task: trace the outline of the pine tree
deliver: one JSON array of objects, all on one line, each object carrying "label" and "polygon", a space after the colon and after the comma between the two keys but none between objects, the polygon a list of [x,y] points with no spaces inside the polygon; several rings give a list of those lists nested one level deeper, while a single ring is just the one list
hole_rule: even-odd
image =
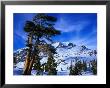
[{"label": "pine tree", "polygon": [[73,67],[71,64],[70,69],[70,75],[81,75],[81,72],[83,68],[82,66],[82,62],[81,61],[77,61]]},{"label": "pine tree", "polygon": [[30,68],[31,70],[30,65],[30,64],[32,57],[32,42],[33,34],[33,30],[35,26],[35,24],[34,23],[30,21],[26,21],[25,28],[24,26],[24,31],[28,33],[28,40],[26,41],[26,45],[28,48],[28,50],[25,62],[23,74],[26,75],[30,75],[31,73]]},{"label": "pine tree", "polygon": [[56,51],[54,47],[50,45],[48,45],[49,49],[48,51],[48,55],[47,68],[48,75],[57,75],[57,69],[56,71],[57,65],[56,61],[55,63],[54,55],[56,52],[54,51]]},{"label": "pine tree", "polygon": [[86,61],[83,60],[82,67],[82,68],[85,72],[87,69],[87,65]]},{"label": "pine tree", "polygon": [[[36,26],[36,30],[35,35],[39,36],[37,38],[37,39],[36,43],[37,41],[41,46],[47,44],[45,41],[41,41],[40,40],[42,37],[46,39],[47,39],[47,40],[52,42],[51,38],[52,36],[56,36],[56,35],[60,34],[60,31],[56,30],[54,27],[54,21],[55,23],[57,19],[55,17],[49,16],[45,14],[38,14],[34,17],[33,21],[35,22]],[[50,61],[46,63],[50,63],[51,60],[52,62],[53,64],[54,61],[52,54],[52,51],[49,49],[48,50],[47,52],[49,52],[48,55],[49,56],[48,61]],[[55,69],[53,68],[48,72],[52,73],[51,70]],[[51,48],[51,47],[48,46],[48,48]],[[53,66],[55,64],[51,65]],[[40,42],[38,42],[39,40]]]},{"label": "pine tree", "polygon": [[81,74],[82,66],[81,61],[78,61],[75,65],[75,69],[76,75],[77,75]]},{"label": "pine tree", "polygon": [[74,75],[75,74],[74,71],[75,73],[74,69],[73,64],[72,66],[72,61],[71,59],[71,64],[69,70],[70,68],[70,74],[68,75]]},{"label": "pine tree", "polygon": [[31,73],[32,67],[35,62],[36,69],[38,72],[39,75],[41,70],[40,58],[39,60],[40,56],[39,58],[40,48],[39,49],[40,44],[41,46],[45,44],[47,44],[45,40],[51,41],[52,43],[52,41],[51,37],[60,34],[60,31],[56,30],[54,27],[54,22],[58,21],[57,20],[55,17],[40,13],[36,15],[33,19],[33,21],[26,21],[25,28],[24,26],[24,31],[27,32],[28,36],[28,40],[27,43],[28,49],[27,56],[25,62],[24,70],[23,74],[28,75],[32,74]]},{"label": "pine tree", "polygon": [[36,60],[35,64],[36,62],[35,67],[36,70],[37,68],[37,71],[36,75],[41,75],[42,73],[41,63],[40,62],[41,58],[38,58],[37,56]]},{"label": "pine tree", "polygon": [[54,58],[49,56],[48,58],[47,65],[48,70],[47,68],[48,75],[57,75],[57,69],[56,71],[57,63],[55,63],[55,59]]},{"label": "pine tree", "polygon": [[15,55],[13,58],[13,63],[16,64],[17,63],[17,59]]},{"label": "pine tree", "polygon": [[98,74],[97,73],[97,60],[92,60],[91,65],[92,66],[91,69],[94,75]]}]

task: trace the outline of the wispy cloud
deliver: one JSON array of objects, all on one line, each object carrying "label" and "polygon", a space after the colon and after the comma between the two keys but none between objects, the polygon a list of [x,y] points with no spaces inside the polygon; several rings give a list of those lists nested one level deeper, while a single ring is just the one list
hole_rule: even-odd
[{"label": "wispy cloud", "polygon": [[21,33],[16,31],[15,33],[19,38],[20,36],[21,40],[24,40],[22,41],[26,40],[26,34],[25,34],[21,32]]},{"label": "wispy cloud", "polygon": [[90,47],[91,48],[95,49],[96,48],[97,40],[97,32],[96,27],[93,27],[91,30],[93,31],[87,34],[85,34],[87,35],[82,37],[82,38],[77,37],[73,38],[70,39],[69,42],[72,42],[79,45],[85,45]]},{"label": "wispy cloud", "polygon": [[87,24],[90,24],[90,22],[85,20],[80,21],[82,20],[78,20],[74,22],[75,21],[71,22],[73,21],[69,22],[70,21],[66,20],[62,17],[60,17],[58,22],[57,22],[55,26],[56,28],[57,29],[61,31],[62,32],[75,32],[73,31],[80,32],[82,29],[83,31],[85,27],[89,25]]},{"label": "wispy cloud", "polygon": [[27,33],[23,32],[23,27],[21,27],[21,24],[23,23],[19,24],[18,23],[17,29],[14,30],[14,35],[15,35],[21,38],[22,41],[26,40],[26,34]]},{"label": "wispy cloud", "polygon": [[27,37],[26,38],[26,33],[23,31],[24,25],[27,20],[32,20],[32,17],[36,14],[34,13],[29,14],[31,13],[14,13],[14,35],[20,37],[21,39],[21,41],[25,41]]},{"label": "wispy cloud", "polygon": [[[64,13],[61,14],[59,13],[55,14],[49,14],[55,16],[59,19],[58,20],[55,24],[55,27],[56,29],[61,31],[61,35],[56,36],[52,39],[54,39],[54,41],[64,42],[62,41],[72,42],[79,45],[85,45],[89,46],[93,48],[93,47],[97,47],[97,39],[96,41],[97,36],[97,32],[96,28],[97,16],[96,14],[82,14],[84,13],[78,14],[80,13],[76,14],[72,13],[68,14]],[[14,37],[15,35],[14,40],[15,40],[14,43],[16,49],[24,46],[25,45],[24,42],[26,39],[26,34],[23,30],[24,24],[26,20],[32,20],[32,17],[36,14],[29,14],[25,13],[27,14],[15,14],[14,17],[15,21],[14,19]],[[21,45],[18,43],[21,42]],[[18,45],[19,47],[16,46]]]}]

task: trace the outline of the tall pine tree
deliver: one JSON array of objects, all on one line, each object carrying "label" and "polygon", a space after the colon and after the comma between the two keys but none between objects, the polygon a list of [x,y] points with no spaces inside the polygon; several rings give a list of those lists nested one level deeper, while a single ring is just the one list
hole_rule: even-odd
[{"label": "tall pine tree", "polygon": [[28,50],[25,62],[23,74],[26,75],[30,75],[31,74],[30,67],[30,63],[32,59],[32,43],[33,33],[35,26],[35,24],[34,23],[30,21],[26,21],[25,28],[24,26],[24,31],[27,32],[28,36],[27,34],[28,38],[27,42],[26,40],[26,45],[28,48]]},{"label": "tall pine tree", "polygon": [[56,64],[54,57],[54,54],[56,54],[56,50],[53,46],[49,45],[48,46],[48,58],[47,65],[46,63],[48,75],[57,75],[57,69],[56,71],[57,66],[57,62]]},{"label": "tall pine tree", "polygon": [[44,14],[40,13],[36,15],[33,19],[33,21],[27,21],[24,28],[25,32],[27,32],[28,36],[28,43],[27,41],[28,50],[26,59],[25,63],[24,72],[23,74],[27,74],[25,75],[31,74],[32,67],[35,62],[36,69],[38,72],[38,74],[40,74],[41,66],[39,57],[40,49],[38,46],[42,45],[47,44],[46,40],[50,41],[51,43],[52,41],[51,37],[60,34],[60,31],[59,31],[54,28],[54,23],[58,20],[55,17],[51,16],[50,16],[46,14]]}]

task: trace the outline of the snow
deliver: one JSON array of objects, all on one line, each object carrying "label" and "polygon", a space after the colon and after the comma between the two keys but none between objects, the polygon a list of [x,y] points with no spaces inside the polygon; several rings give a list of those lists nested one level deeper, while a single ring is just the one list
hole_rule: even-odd
[{"label": "snow", "polygon": [[15,66],[17,67],[15,68],[23,69],[24,65],[24,62],[18,62]]},{"label": "snow", "polygon": [[58,70],[57,75],[61,76],[64,75],[69,75],[69,71],[59,71]]},{"label": "snow", "polygon": [[63,45],[68,46],[69,42],[62,42]]},{"label": "snow", "polygon": [[37,71],[36,70],[32,70],[31,73],[31,75],[36,75]]},{"label": "snow", "polygon": [[85,71],[87,72],[83,72],[82,71],[81,76],[89,76],[94,74],[90,71]]},{"label": "snow", "polygon": [[23,71],[23,69],[18,68],[14,68],[13,71],[13,75],[22,75]]},{"label": "snow", "polygon": [[48,58],[47,57],[43,57],[41,61],[40,60],[41,64],[46,63]]},{"label": "snow", "polygon": [[[59,43],[61,42],[56,42],[52,44],[56,49],[57,54],[54,55],[54,58],[57,63],[59,63],[57,67],[57,75],[69,75],[69,68],[71,64],[71,60],[72,62],[73,67],[75,65],[75,61],[78,60],[84,61],[83,60],[87,62],[87,67],[89,67],[89,63],[92,59],[93,60],[97,58],[97,56],[93,54],[92,54],[90,57],[89,52],[92,52],[93,50],[86,48],[85,49],[81,46],[75,45],[77,46],[72,47],[68,46],[69,42],[65,42]],[[16,51],[13,52],[17,55],[15,56],[21,60],[14,66],[14,75],[18,75],[22,74],[22,73],[24,66],[24,61],[21,59],[24,58],[25,60],[26,54],[25,50],[28,48],[27,47],[20,49],[19,49]],[[42,53],[40,53],[40,56],[42,56],[41,63],[42,64],[47,62],[47,58],[49,58]],[[91,71],[86,71],[88,72],[83,72],[82,75],[92,75]],[[37,70],[36,72],[36,70],[32,70],[31,74],[34,75],[36,75]],[[42,73],[45,75],[48,73]],[[59,47],[57,46],[62,45]],[[64,47],[65,46],[67,47]]]},{"label": "snow", "polygon": [[51,45],[54,46],[56,48],[60,43],[61,42],[56,42]]}]

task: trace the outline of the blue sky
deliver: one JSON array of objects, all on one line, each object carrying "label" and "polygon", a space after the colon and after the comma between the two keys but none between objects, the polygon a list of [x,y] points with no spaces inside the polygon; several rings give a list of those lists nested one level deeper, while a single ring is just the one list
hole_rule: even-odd
[{"label": "blue sky", "polygon": [[[56,29],[61,31],[61,35],[60,35],[53,37],[53,40],[57,42],[59,41],[60,42],[70,42],[80,45],[85,45],[90,48],[95,49],[97,48],[97,14],[95,13],[49,13],[48,15],[54,16],[58,19],[54,26]],[[33,16],[37,15],[34,13],[15,13],[13,14],[14,22],[14,50],[18,50],[17,49],[25,47],[26,35],[26,34],[23,29],[24,27],[25,22],[28,20],[32,20]]]}]

